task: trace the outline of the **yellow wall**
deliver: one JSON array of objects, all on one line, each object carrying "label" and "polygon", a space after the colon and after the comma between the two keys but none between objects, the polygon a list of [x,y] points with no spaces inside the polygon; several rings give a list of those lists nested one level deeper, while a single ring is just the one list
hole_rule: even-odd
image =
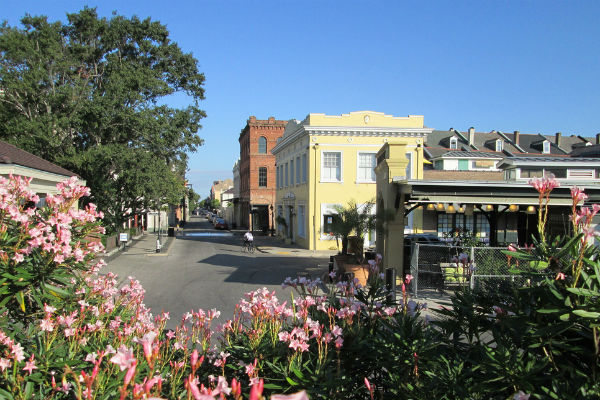
[{"label": "yellow wall", "polygon": [[[313,133],[310,129],[306,130],[293,141],[286,143],[276,154],[279,166],[299,152],[308,152],[308,181],[300,185],[288,186],[277,191],[277,206],[293,204],[296,214],[293,224],[297,233],[298,204],[305,204],[305,238],[294,234],[294,241],[304,248],[320,250],[336,249],[336,239],[322,234],[323,223],[322,216],[325,205],[338,205],[345,206],[351,199],[360,204],[376,200],[376,183],[363,183],[357,181],[357,166],[358,152],[366,152],[377,153],[385,143],[406,143],[406,151],[412,153],[412,175],[409,179],[422,179],[422,162],[423,158],[422,145],[425,138],[420,134],[404,137],[396,137],[398,132],[388,128],[423,128],[423,116],[411,116],[403,118],[368,111],[370,112],[356,112],[339,116],[329,116],[322,114],[311,114],[301,123],[306,127],[325,127],[322,131],[327,132],[327,127],[334,131],[336,127],[366,127],[362,133],[360,129],[353,129],[351,134],[338,132],[334,135],[321,132]],[[340,152],[342,156],[342,182],[324,182],[321,178],[322,152]],[[372,129],[384,128],[375,135],[372,134]],[[279,232],[281,236],[288,236],[283,232]],[[284,207],[284,217],[288,217]]]}]

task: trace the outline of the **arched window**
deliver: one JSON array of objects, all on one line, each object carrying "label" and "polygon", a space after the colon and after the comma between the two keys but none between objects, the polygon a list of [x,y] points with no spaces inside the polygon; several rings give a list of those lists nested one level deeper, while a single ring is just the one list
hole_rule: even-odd
[{"label": "arched window", "polygon": [[267,140],[265,137],[261,136],[258,140],[258,153],[262,154],[266,154],[267,152]]}]

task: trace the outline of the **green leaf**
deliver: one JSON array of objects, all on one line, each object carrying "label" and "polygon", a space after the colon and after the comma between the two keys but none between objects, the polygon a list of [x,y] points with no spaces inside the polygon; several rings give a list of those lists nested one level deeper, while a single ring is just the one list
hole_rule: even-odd
[{"label": "green leaf", "polygon": [[581,288],[567,288],[568,291],[572,293],[577,295],[589,297],[592,296],[600,296],[600,292],[592,290]]},{"label": "green leaf", "polygon": [[575,310],[574,309],[573,314],[586,318],[600,318],[600,312],[592,312],[584,310]]},{"label": "green leaf", "polygon": [[24,299],[24,295],[22,291],[16,293],[16,298],[19,304],[22,311],[25,312],[26,310]]},{"label": "green leaf", "polygon": [[563,314],[558,318],[563,321],[568,321],[570,318],[570,314],[568,313],[564,313],[566,314]]},{"label": "green leaf", "polygon": [[273,390],[282,390],[283,388],[282,386],[271,383],[266,383],[262,386],[266,389]]},{"label": "green leaf", "polygon": [[286,377],[287,382],[292,386],[298,386],[299,384],[294,381],[289,377]]},{"label": "green leaf", "polygon": [[34,388],[34,383],[30,381],[26,383],[25,390],[25,398],[29,399],[33,397],[32,396]]},{"label": "green leaf", "polygon": [[300,379],[304,379],[304,376],[301,371],[295,368],[292,368],[292,371],[296,377]]},{"label": "green leaf", "polygon": [[0,388],[0,398],[10,400],[14,399],[13,395],[9,392],[6,390],[2,388]]},{"label": "green leaf", "polygon": [[537,312],[543,314],[548,314],[557,313],[561,311],[561,309],[555,308],[553,309],[538,309]]},{"label": "green leaf", "polygon": [[66,297],[70,295],[70,293],[64,289],[60,288],[56,286],[45,283],[44,283],[40,286],[42,286],[44,290],[49,292],[54,296],[59,298]]},{"label": "green leaf", "polygon": [[529,265],[532,268],[539,270],[547,269],[548,267],[548,262],[544,261],[539,261],[531,261]]}]

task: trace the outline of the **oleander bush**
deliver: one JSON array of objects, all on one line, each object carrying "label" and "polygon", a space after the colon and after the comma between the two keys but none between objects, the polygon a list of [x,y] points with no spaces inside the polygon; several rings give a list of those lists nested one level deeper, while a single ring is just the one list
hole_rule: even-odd
[{"label": "oleander bush", "polygon": [[[103,249],[97,238],[103,231],[94,205],[79,211],[75,205],[88,191],[73,180],[60,184],[58,195],[48,197],[43,207],[35,208],[38,199],[27,190],[28,180],[0,178],[0,295],[0,399],[196,399],[486,399],[599,398],[599,267],[590,222],[600,207],[581,207],[585,195],[578,189],[573,190],[573,234],[546,242],[544,234],[532,249],[507,248],[514,274],[522,274],[526,283],[504,292],[458,290],[448,305],[436,311],[433,321],[420,315],[424,306],[407,298],[411,277],[405,277],[399,301],[390,301],[379,272],[379,259],[372,261],[368,287],[351,282],[330,283],[288,278],[282,285],[293,289],[290,301],[281,301],[265,287],[246,294],[239,302],[233,319],[219,323],[219,311],[197,309],[186,314],[175,330],[165,330],[168,314],[153,316],[143,304],[144,290],[133,277],[119,288],[115,274],[98,272],[105,265],[95,257]],[[539,201],[545,200],[554,181],[544,179]],[[544,229],[543,206],[539,228]]]}]

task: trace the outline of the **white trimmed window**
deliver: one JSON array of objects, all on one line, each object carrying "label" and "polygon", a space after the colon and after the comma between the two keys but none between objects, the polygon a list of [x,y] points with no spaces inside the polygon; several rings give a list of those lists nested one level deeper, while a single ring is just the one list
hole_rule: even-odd
[{"label": "white trimmed window", "polygon": [[412,153],[407,153],[405,154],[408,161],[408,163],[406,169],[406,179],[412,179]]},{"label": "white trimmed window", "polygon": [[543,152],[544,154],[548,154],[550,153],[551,145],[549,141],[543,141]]},{"label": "white trimmed window", "polygon": [[285,185],[286,188],[288,185],[289,179],[288,181],[289,173],[289,167],[287,162],[285,165],[285,177],[284,179]]},{"label": "white trimmed window", "polygon": [[322,152],[322,161],[321,176],[321,180],[327,182],[342,182],[342,177],[341,173],[342,169],[342,152]]},{"label": "white trimmed window", "polygon": [[296,157],[296,185],[299,185],[300,183],[300,171],[301,167],[300,156]]},{"label": "white trimmed window", "polygon": [[357,182],[376,182],[376,177],[374,169],[376,165],[376,153],[359,152],[357,156],[358,157],[357,168]]},{"label": "white trimmed window", "polygon": [[261,187],[267,187],[267,167],[259,167],[258,173],[259,171],[258,178],[258,186]]},{"label": "white trimmed window", "polygon": [[503,141],[501,139],[497,139],[495,145],[495,151],[498,152],[502,152],[503,150]]},{"label": "white trimmed window", "polygon": [[294,186],[294,175],[295,167],[294,169],[295,164],[294,163],[294,159],[290,160],[290,186]]},{"label": "white trimmed window", "polygon": [[306,231],[305,210],[305,206],[303,205],[299,205],[298,208],[297,222],[298,224],[298,236],[301,237],[305,238],[306,236]]},{"label": "white trimmed window", "polygon": [[458,147],[457,142],[458,144],[457,138],[455,137],[451,137],[450,140],[450,149],[456,150]]},{"label": "white trimmed window", "polygon": [[267,152],[267,141],[266,137],[261,136],[258,140],[258,153],[262,154],[266,154]]},{"label": "white trimmed window", "polygon": [[302,181],[303,183],[307,181],[307,156],[305,152],[302,156]]}]

